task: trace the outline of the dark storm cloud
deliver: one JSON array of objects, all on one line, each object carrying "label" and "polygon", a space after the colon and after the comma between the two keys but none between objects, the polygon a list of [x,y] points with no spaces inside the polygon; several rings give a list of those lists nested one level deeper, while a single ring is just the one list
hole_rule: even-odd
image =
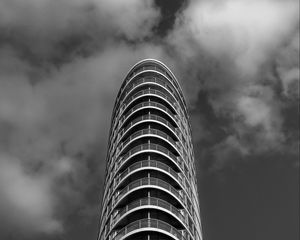
[{"label": "dark storm cloud", "polygon": [[202,158],[197,163],[215,171],[236,164],[240,164],[241,160],[254,161],[254,156],[264,157],[268,152],[278,151],[278,157],[286,156],[284,160],[294,162],[297,155],[297,134],[298,122],[294,120],[297,111],[299,74],[298,60],[299,48],[299,14],[297,1],[266,0],[262,1],[235,0],[217,1],[192,1],[176,6],[172,12],[168,12],[165,6],[157,1],[158,7],[151,1],[58,0],[0,0],[0,223],[0,238],[25,239],[42,233],[44,239],[57,239],[61,236],[68,239],[86,239],[88,235],[94,238],[97,233],[86,233],[91,225],[96,228],[99,212],[99,195],[102,189],[107,141],[111,112],[116,94],[126,73],[134,63],[143,58],[156,58],[165,62],[176,75],[183,86],[190,110],[197,158]]}]

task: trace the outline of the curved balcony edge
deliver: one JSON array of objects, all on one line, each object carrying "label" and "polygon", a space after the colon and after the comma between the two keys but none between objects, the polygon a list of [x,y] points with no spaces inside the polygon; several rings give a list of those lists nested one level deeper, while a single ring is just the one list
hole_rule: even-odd
[{"label": "curved balcony edge", "polygon": [[[152,197],[146,197],[133,202],[121,209],[117,211],[117,215],[113,218],[111,223],[112,225],[106,235],[110,234],[117,225],[120,222],[126,217],[132,213],[143,209],[154,209],[159,210],[171,215],[172,216],[187,230],[188,234],[192,237],[194,236],[191,231],[191,227],[188,224],[184,214],[181,213],[181,211],[171,204],[161,199]],[[182,211],[186,214],[187,214],[185,210]]]},{"label": "curved balcony edge", "polygon": [[[112,237],[111,240],[122,240],[126,239],[129,235],[133,235],[135,233],[143,231],[149,231],[160,232],[167,235],[171,237],[175,240],[187,240],[183,233],[178,230],[169,224],[163,221],[157,219],[151,218],[149,219],[141,219],[131,223],[126,226],[122,229],[117,232],[116,232],[115,236]],[[132,230],[130,231],[127,230]]]}]

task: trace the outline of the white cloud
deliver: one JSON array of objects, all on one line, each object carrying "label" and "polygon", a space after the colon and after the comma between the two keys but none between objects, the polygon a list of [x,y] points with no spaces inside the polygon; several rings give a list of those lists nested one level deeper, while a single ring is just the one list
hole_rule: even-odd
[{"label": "white cloud", "polygon": [[267,149],[275,146],[283,140],[282,128],[282,119],[279,113],[279,108],[276,107],[277,102],[272,103],[273,99],[266,99],[265,96],[261,97],[243,96],[238,100],[237,107],[239,114],[243,117],[243,121],[246,125],[253,129],[257,128],[258,130],[252,132],[256,132],[257,141],[260,142],[260,147],[256,145],[256,150]]},{"label": "white cloud", "polygon": [[[139,42],[153,33],[152,29],[160,18],[160,14],[152,0],[141,1],[135,0],[124,1],[116,0],[109,1],[99,0],[60,0],[56,1],[46,0],[0,0],[0,29],[4,37],[0,45],[0,197],[0,222],[4,223],[0,230],[0,234],[9,234],[14,231],[24,237],[39,233],[59,233],[65,230],[63,222],[71,211],[83,204],[85,212],[94,207],[81,203],[87,200],[85,195],[94,180],[103,177],[108,133],[111,113],[115,97],[123,79],[129,68],[137,61],[145,57],[161,57],[161,48],[148,44],[131,45],[121,42],[120,37]],[[89,168],[96,160],[99,171]]]},{"label": "white cloud", "polygon": [[[159,48],[151,45],[144,45],[133,47],[120,43],[113,43],[102,52],[87,58],[79,58],[63,66],[59,69],[52,69],[49,73],[41,72],[39,82],[33,85],[29,81],[28,71],[33,69],[15,55],[8,51],[0,56],[0,87],[0,129],[2,133],[0,137],[0,182],[2,183],[0,192],[1,198],[0,209],[9,209],[13,213],[10,218],[7,214],[0,214],[0,222],[7,222],[11,226],[16,225],[17,230],[34,233],[39,232],[52,233],[64,231],[62,212],[68,212],[70,208],[77,208],[85,198],[84,194],[93,179],[90,172],[88,158],[95,151],[101,151],[97,156],[97,165],[99,169],[96,173],[98,177],[104,174],[105,157],[110,119],[115,97],[123,79],[132,65],[145,56],[160,58],[161,52]],[[71,200],[72,204],[63,205]],[[56,218],[57,215],[61,216],[60,221]],[[95,206],[84,206],[88,209]],[[14,69],[12,65],[18,62]],[[4,61],[5,57],[11,61]],[[20,214],[23,218],[17,218]]]},{"label": "white cloud", "polygon": [[[289,92],[298,72],[293,63],[284,65],[291,54],[295,41],[277,56],[277,50],[290,37],[292,30],[298,19],[296,1],[247,0],[235,1],[192,2],[178,19],[177,26],[166,40],[170,40],[170,55],[179,53],[175,59],[166,54],[164,47],[143,43],[127,44],[117,39],[116,35],[138,42],[150,35],[160,16],[152,1],[131,0],[127,1],[82,0],[40,0],[0,0],[0,27],[11,42],[0,45],[0,211],[0,221],[27,232],[40,232],[51,233],[64,231],[62,214],[70,208],[76,208],[84,198],[85,191],[90,185],[92,171],[96,172],[98,179],[102,172],[91,170],[89,156],[94,151],[99,151],[96,160],[100,170],[104,169],[107,137],[112,109],[116,94],[127,71],[134,63],[143,58],[156,58],[162,60],[179,72],[186,90],[188,99],[196,99],[200,88],[214,93],[210,103],[217,115],[223,108],[239,121],[232,125],[241,137],[230,136],[216,148],[229,155],[234,151],[248,155],[250,146],[240,139],[247,130],[258,127],[262,130],[256,138],[271,143],[281,140],[282,117],[280,115],[280,105],[272,88],[266,86],[255,74],[263,69],[264,64],[274,56],[278,57],[279,70],[285,94]],[[61,65],[56,62],[64,57],[64,48],[57,48],[57,43],[66,39],[65,49],[74,43],[67,38],[74,35],[79,39],[81,35],[95,40],[101,46],[94,51],[93,45],[86,47],[92,51],[85,55],[76,51],[67,54],[66,59]],[[203,79],[198,79],[204,67],[208,73]],[[42,61],[53,57],[53,62],[49,63]],[[32,55],[35,55],[35,61],[31,61]],[[90,45],[83,40],[82,44]],[[85,209],[81,212],[91,212]]]},{"label": "white cloud", "polygon": [[95,4],[98,6],[99,10],[103,15],[109,17],[104,20],[106,21],[110,21],[110,26],[116,25],[118,31],[126,35],[130,39],[140,39],[146,36],[151,32],[152,28],[158,21],[159,15],[160,17],[158,8],[155,8],[152,0],[147,0],[143,1],[137,0],[130,0],[126,1],[120,0],[113,0],[109,1],[101,0],[95,0]]},{"label": "white cloud", "polygon": [[25,1],[17,0],[0,0],[0,26],[8,27],[15,27],[19,30],[32,32],[45,41],[51,41],[56,40],[61,34],[65,35],[71,31],[78,30],[83,32],[88,30],[84,28],[93,28],[94,31],[99,31],[107,35],[108,31],[113,36],[114,33],[123,34],[130,39],[139,39],[144,37],[151,33],[152,28],[157,22],[160,16],[159,11],[155,6],[152,0],[141,1],[137,0],[130,0],[126,1],[118,0],[112,0],[108,1],[102,0],[59,0],[55,1],[47,0],[29,0]]},{"label": "white cloud", "polygon": [[192,2],[184,14],[184,27],[188,33],[192,35],[198,43],[212,54],[218,57],[225,55],[233,60],[237,69],[245,75],[252,74],[256,74],[260,69],[262,65],[272,57],[271,53],[283,44],[285,41],[296,28],[299,21],[299,2],[292,0],[285,1],[269,0],[227,0],[223,1],[198,1]]},{"label": "white cloud", "polygon": [[[270,147],[277,148],[284,139],[282,110],[284,103],[281,102],[279,94],[293,97],[297,96],[296,84],[299,79],[299,47],[298,43],[299,37],[299,2],[295,0],[282,1],[274,0],[220,0],[204,1],[192,1],[177,20],[174,31],[169,35],[168,39],[177,52],[181,60],[181,69],[188,68],[183,72],[194,80],[187,79],[185,84],[190,94],[189,99],[196,100],[200,90],[208,93],[209,102],[217,116],[223,115],[232,119],[231,125],[233,133],[240,136],[235,138],[245,148],[260,150],[255,142],[263,141],[266,150]],[[253,140],[252,145],[246,140],[251,132]],[[278,85],[282,85],[282,92],[278,93]]]},{"label": "white cloud", "polygon": [[48,178],[41,176],[33,176],[27,173],[23,168],[19,160],[7,155],[1,154],[0,157],[0,217],[2,223],[0,229],[5,232],[5,228],[13,226],[16,233],[21,230],[26,232],[51,233],[61,232],[62,228],[62,223],[54,216],[55,202],[55,198],[52,193],[51,186],[52,188],[51,182]]}]

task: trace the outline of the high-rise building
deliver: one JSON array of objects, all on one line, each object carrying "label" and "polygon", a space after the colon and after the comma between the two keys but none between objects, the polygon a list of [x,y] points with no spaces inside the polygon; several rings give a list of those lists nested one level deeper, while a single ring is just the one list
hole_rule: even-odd
[{"label": "high-rise building", "polygon": [[107,163],[99,235],[98,240],[175,240],[202,240],[202,235],[193,149],[189,119],[183,94],[180,85],[172,72],[161,62],[151,59],[145,59],[134,65],[127,75],[120,89],[113,109],[107,156]]}]

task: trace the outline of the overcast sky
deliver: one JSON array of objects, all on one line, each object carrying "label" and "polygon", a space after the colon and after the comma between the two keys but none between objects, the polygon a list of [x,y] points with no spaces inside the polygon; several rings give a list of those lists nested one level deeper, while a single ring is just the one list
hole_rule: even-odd
[{"label": "overcast sky", "polygon": [[104,176],[106,149],[112,109],[117,92],[127,72],[134,63],[144,58],[156,58],[164,62],[174,72],[183,88],[191,117],[204,240],[299,240],[299,34],[299,0],[201,0],[195,1],[163,0],[0,0],[0,240],[71,240],[96,239],[97,235]]}]

